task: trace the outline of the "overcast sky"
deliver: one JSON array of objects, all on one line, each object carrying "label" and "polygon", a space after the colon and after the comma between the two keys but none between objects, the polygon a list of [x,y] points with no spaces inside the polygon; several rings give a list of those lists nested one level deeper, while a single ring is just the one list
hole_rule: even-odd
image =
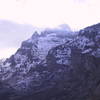
[{"label": "overcast sky", "polygon": [[98,23],[100,20],[100,0],[0,0],[0,18],[2,19],[6,19],[15,21],[20,23],[24,23],[33,24],[34,26],[43,27],[48,26],[52,27],[57,25],[60,24],[65,23],[69,24],[72,28],[77,29],[79,29],[91,24]]},{"label": "overcast sky", "polygon": [[25,24],[18,24],[10,21],[4,20],[0,20],[0,58],[3,58],[8,57],[12,54],[16,52],[15,51],[20,47],[22,41],[26,40],[26,39],[30,38],[34,31],[34,27],[31,25],[26,24],[28,25]]},{"label": "overcast sky", "polygon": [[[71,28],[76,30],[79,29],[83,28],[89,25],[95,24],[100,22],[100,0],[0,0],[0,19],[7,20],[19,23],[20,24],[32,24],[33,26],[42,27],[54,27],[60,24],[68,24]],[[7,57],[6,55],[10,55],[12,52],[18,48],[16,48],[12,46],[8,46],[10,47],[6,47],[6,49],[0,49],[0,58],[1,56],[1,55]],[[7,53],[7,49],[12,48],[9,50],[11,53],[8,52]],[[9,32],[5,34],[10,34]],[[5,42],[1,41],[0,42],[4,43]],[[13,33],[16,34],[16,33],[17,32]],[[1,34],[3,34],[4,33],[0,33]],[[21,35],[19,34],[18,34],[19,36]],[[4,53],[5,55],[3,55]]]}]

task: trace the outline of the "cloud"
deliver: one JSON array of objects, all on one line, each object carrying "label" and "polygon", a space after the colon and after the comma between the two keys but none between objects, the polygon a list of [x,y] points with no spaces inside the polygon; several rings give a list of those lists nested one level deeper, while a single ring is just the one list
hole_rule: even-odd
[{"label": "cloud", "polygon": [[35,31],[33,26],[32,25],[22,24],[18,24],[10,21],[4,20],[0,20],[0,58],[3,57],[8,57],[12,54],[10,53],[14,53],[20,46],[22,41],[28,39],[26,38],[30,38],[30,37],[33,33]]},{"label": "cloud", "polygon": [[0,20],[0,48],[3,48],[7,47],[5,48],[9,47],[7,48],[11,47],[15,47],[16,48],[17,47],[18,48],[21,42],[22,41],[26,39],[32,35],[34,31],[34,27],[30,25],[19,24],[9,21],[4,20]]}]

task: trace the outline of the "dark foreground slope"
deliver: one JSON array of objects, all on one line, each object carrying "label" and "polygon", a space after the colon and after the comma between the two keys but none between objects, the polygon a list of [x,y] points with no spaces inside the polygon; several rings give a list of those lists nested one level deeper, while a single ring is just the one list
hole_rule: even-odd
[{"label": "dark foreground slope", "polygon": [[[42,37],[35,34],[35,39],[33,35],[33,37],[32,41],[30,40],[23,42],[22,46],[21,47],[16,53],[16,54],[11,57],[4,62],[1,67],[1,71],[0,76],[1,80],[0,85],[0,100],[100,100],[100,24],[98,24],[86,28],[82,30],[75,36],[70,36],[63,34],[63,36],[60,34],[59,36],[54,34],[54,31],[52,34],[54,35],[50,35],[47,31]],[[49,44],[50,41],[49,50],[46,46],[42,48],[42,47],[45,42],[45,45]],[[39,43],[43,43],[40,46]],[[49,36],[46,35],[49,34]],[[49,40],[47,38],[48,36]]]}]

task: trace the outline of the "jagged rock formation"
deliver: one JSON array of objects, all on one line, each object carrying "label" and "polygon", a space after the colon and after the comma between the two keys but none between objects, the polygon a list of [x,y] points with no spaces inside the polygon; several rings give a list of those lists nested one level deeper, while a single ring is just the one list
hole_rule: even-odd
[{"label": "jagged rock formation", "polygon": [[[48,30],[44,31],[40,35],[36,33],[29,39],[23,42],[21,46],[15,54],[5,61],[1,68],[0,76],[1,80],[1,84],[0,86],[2,91],[4,91],[0,93],[0,98],[4,98],[3,100],[35,100],[100,100],[100,68],[100,24],[98,24],[86,28],[82,30],[80,30],[78,34],[74,35],[70,34],[71,35],[67,34],[71,32],[67,31]],[[5,99],[3,95],[7,95],[6,98]]]}]

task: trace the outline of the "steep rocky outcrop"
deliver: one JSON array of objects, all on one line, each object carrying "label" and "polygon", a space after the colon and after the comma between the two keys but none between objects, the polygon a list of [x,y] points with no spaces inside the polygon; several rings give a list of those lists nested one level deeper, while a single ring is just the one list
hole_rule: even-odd
[{"label": "steep rocky outcrop", "polygon": [[12,56],[3,63],[5,64],[1,66],[1,70],[0,74],[1,80],[1,90],[5,92],[0,92],[0,95],[1,99],[3,95],[7,95],[7,98],[4,100],[100,100],[100,24],[96,24],[96,25],[91,26],[79,31],[80,32],[76,35],[72,35],[72,34],[68,35],[69,32],[64,31],[58,32],[60,31],[46,31],[48,30],[44,31],[40,35],[36,33],[29,39],[23,42],[21,48],[19,48],[15,55]]}]

